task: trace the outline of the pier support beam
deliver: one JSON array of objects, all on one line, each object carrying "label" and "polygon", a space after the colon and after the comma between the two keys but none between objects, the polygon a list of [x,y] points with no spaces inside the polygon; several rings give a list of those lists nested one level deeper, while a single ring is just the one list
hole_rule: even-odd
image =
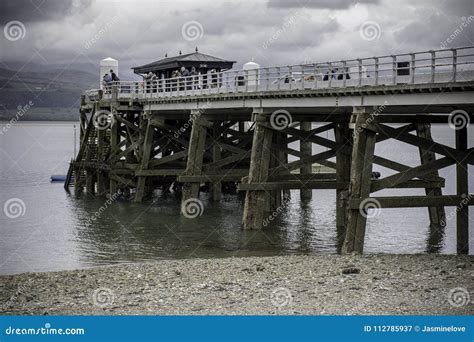
[{"label": "pier support beam", "polygon": [[[92,124],[92,116],[90,122],[87,118],[86,110],[80,110],[80,142],[79,151],[77,155],[78,156],[74,156],[76,163],[80,163],[81,159],[82,159],[85,152],[86,139],[84,137],[86,134],[88,126]],[[74,192],[77,194],[82,193],[84,189],[84,181],[83,176],[85,172],[81,166],[76,164],[74,170]],[[92,111],[91,115],[94,115],[94,111]]]},{"label": "pier support beam", "polygon": [[[469,208],[467,204],[469,200],[468,183],[468,166],[467,161],[463,160],[456,163],[456,183],[457,195],[463,197],[464,199],[456,208],[456,226],[457,248],[457,254],[469,254]],[[467,124],[463,127],[457,127],[456,132],[456,150],[463,152],[466,152],[468,148],[468,141]]]},{"label": "pier support beam", "polygon": [[[118,153],[119,149],[118,145],[120,140],[119,123],[116,117],[117,113],[114,111],[112,111],[112,120],[110,130],[110,156],[114,156]],[[110,196],[111,196],[117,193],[117,181],[110,177],[109,184],[109,192]],[[111,161],[111,168],[113,171],[114,165],[114,161]]]},{"label": "pier support beam", "polygon": [[[191,133],[188,151],[187,163],[186,168],[185,175],[190,176],[197,175],[201,175],[203,162],[204,150],[205,146],[207,129],[203,123],[205,119],[201,116],[201,112],[198,110],[191,110],[191,119],[193,123]],[[192,198],[198,198],[200,185],[201,184],[197,182],[183,184],[182,203]],[[184,210],[184,205],[180,207]]]},{"label": "pier support beam", "polygon": [[[221,159],[221,148],[218,142],[220,136],[220,132],[221,122],[217,121],[213,123],[213,135],[214,141],[212,147],[212,159],[214,163]],[[222,181],[215,181],[210,184],[211,193],[211,197],[213,201],[218,201],[221,199],[222,191]]]},{"label": "pier support beam", "polygon": [[[142,130],[140,131],[143,135],[143,127],[147,127],[144,129],[145,133],[140,163],[140,171],[147,170],[149,162],[153,145],[154,129],[151,123],[151,120],[144,120],[141,118],[142,121],[140,123]],[[137,182],[136,191],[134,201],[137,202],[142,202],[145,192],[146,178],[145,176],[139,176]]]},{"label": "pier support beam", "polygon": [[[340,252],[342,245],[344,239],[347,221],[347,214],[348,206],[347,197],[349,192],[349,188],[344,189],[336,189],[336,217],[337,239],[338,240],[337,247],[338,251]],[[341,148],[339,148],[336,157],[336,181],[342,183],[350,183],[351,155],[347,153]],[[340,122],[335,128],[335,138],[336,142],[345,146],[351,147],[353,139],[352,133],[349,127],[349,122]]]},{"label": "pier support beam", "polygon": [[[371,181],[373,161],[376,138],[376,132],[366,129],[370,119],[370,114],[366,112],[365,107],[356,107],[353,114],[356,115],[356,123],[354,131],[354,142],[352,154],[352,159],[350,183],[350,200],[355,199],[364,200],[370,196]],[[367,219],[364,208],[358,208],[349,210],[345,238],[342,250],[343,254],[353,253],[362,254],[364,246],[366,223]]]},{"label": "pier support beam", "polygon": [[[445,212],[443,206],[438,206],[434,207],[429,207],[428,210],[431,225],[433,229],[439,229],[444,225],[445,221]],[[431,124],[416,124],[416,128],[417,136],[428,140],[432,141],[431,128]],[[433,162],[436,158],[435,153],[429,150],[420,148],[419,149],[421,164],[427,164]],[[437,187],[438,188],[426,188],[426,196],[442,196],[442,192],[441,188]],[[439,178],[439,173],[436,169],[430,174],[425,177],[430,177]]]},{"label": "pier support beam", "polygon": [[90,170],[86,170],[86,191],[88,195],[94,195],[95,193],[95,177],[96,175],[94,171],[89,169]]},{"label": "pier support beam", "polygon": [[[97,160],[100,165],[104,165],[105,141],[106,131],[100,128],[97,132],[97,153],[98,157]],[[104,196],[106,192],[106,176],[102,168],[97,168],[97,196]]]},{"label": "pier support beam", "polygon": [[[267,181],[270,162],[270,150],[272,139],[272,130],[260,124],[266,121],[266,116],[261,108],[254,110],[254,116],[256,124],[253,139],[251,158],[248,180],[248,183],[259,183]],[[263,220],[265,208],[266,191],[247,191],[244,205],[243,224],[243,228],[247,230],[254,229],[261,229],[263,224]]]},{"label": "pier support beam", "polygon": [[[428,211],[430,223],[430,229],[427,247],[427,253],[438,252],[441,247],[444,234],[444,229],[446,222],[445,210],[443,206],[439,205],[440,206],[427,207]],[[416,132],[418,137],[433,141],[431,131],[431,125],[428,123],[416,123]],[[436,160],[436,154],[430,150],[419,148],[419,151],[421,164],[428,164]],[[428,196],[442,196],[442,191],[441,187],[436,187],[434,188],[425,188],[425,194]],[[429,179],[439,179],[439,174],[438,170],[434,170],[431,174],[424,176]]]},{"label": "pier support beam", "polygon": [[[300,148],[301,158],[307,158],[312,156],[312,142],[308,140],[300,139]],[[300,196],[302,200],[308,200],[312,198],[312,189],[300,189]],[[308,163],[300,168],[300,174],[303,175],[312,174],[312,163]],[[301,131],[306,132],[311,131],[312,127],[312,122],[301,122],[300,127]]]},{"label": "pier support beam", "polygon": [[[91,127],[90,130],[89,135],[86,140],[86,148],[85,159],[86,163],[90,162],[97,153],[97,146],[94,141],[94,137],[98,137],[97,136],[98,129],[95,127]],[[89,195],[95,195],[95,186],[96,178],[97,174],[95,170],[88,166],[87,165],[86,172],[86,179],[85,183],[86,189],[86,193]],[[95,115],[96,111],[93,111],[92,115]],[[90,120],[94,120],[93,116]]]},{"label": "pier support beam", "polygon": [[[287,156],[285,152],[285,148],[287,147],[286,139],[287,135],[283,132],[274,131],[273,133],[275,145],[278,149],[274,152],[275,158],[274,167],[279,167],[279,166],[287,164]],[[275,210],[280,207],[283,203],[283,199],[289,198],[289,189],[280,189],[275,192],[274,198],[275,204],[274,203],[275,208],[272,210]]]}]

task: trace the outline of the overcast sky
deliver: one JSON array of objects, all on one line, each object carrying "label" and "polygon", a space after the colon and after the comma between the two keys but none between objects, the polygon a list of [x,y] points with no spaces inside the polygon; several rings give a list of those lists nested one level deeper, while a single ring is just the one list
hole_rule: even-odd
[{"label": "overcast sky", "polygon": [[[444,43],[447,47],[474,45],[474,18],[469,19],[474,13],[472,0],[362,0],[358,1],[342,0],[241,0],[184,0],[162,1],[127,0],[117,1],[83,0],[0,0],[0,61],[17,61],[52,64],[89,62],[98,64],[100,59],[110,56],[119,60],[121,70],[162,58],[165,54],[176,55],[180,49],[184,53],[192,52],[197,45],[200,52],[237,61],[237,67],[252,59],[264,66],[324,61],[334,59],[365,57],[377,54],[390,54],[438,48]],[[462,32],[447,44],[446,39],[462,26]]]}]

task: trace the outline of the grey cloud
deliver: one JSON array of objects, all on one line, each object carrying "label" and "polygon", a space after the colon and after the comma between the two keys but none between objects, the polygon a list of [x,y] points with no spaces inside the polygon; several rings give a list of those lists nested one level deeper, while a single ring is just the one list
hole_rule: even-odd
[{"label": "grey cloud", "polygon": [[267,7],[286,8],[291,8],[304,7],[308,8],[329,9],[344,9],[356,4],[356,3],[363,4],[375,4],[379,3],[379,0],[268,0]]},{"label": "grey cloud", "polygon": [[[438,49],[443,45],[448,48],[474,45],[474,23],[471,18],[469,22],[462,18],[469,17],[469,13],[465,11],[467,6],[459,6],[454,8],[449,5],[452,3],[444,3],[450,10],[438,10],[442,7],[424,9],[415,11],[415,15],[420,19],[412,22],[394,34],[396,41],[403,46],[414,44],[412,42],[417,42],[431,48]],[[448,44],[446,41],[452,35],[456,35]],[[452,17],[452,13],[457,13],[458,16]],[[468,5],[465,1],[463,5]]]},{"label": "grey cloud", "polygon": [[438,0],[433,3],[432,1],[430,2],[433,7],[433,5],[437,8],[441,9],[442,12],[447,15],[460,16],[465,16],[474,15],[474,1],[470,0]]},{"label": "grey cloud", "polygon": [[0,25],[3,25],[12,20],[18,20],[24,23],[45,21],[71,15],[80,10],[89,6],[90,6],[92,0],[2,0],[0,3]]},{"label": "grey cloud", "polygon": [[[35,16],[26,26],[26,38],[12,43],[3,37],[2,26],[6,22],[0,22],[0,61],[32,61],[36,63],[89,63],[97,66],[101,59],[109,56],[119,60],[122,73],[131,67],[163,58],[164,54],[175,55],[180,49],[183,53],[192,52],[197,45],[201,52],[238,61],[237,68],[252,58],[262,65],[274,65],[295,64],[304,61],[324,61],[345,58],[354,58],[380,54],[400,53],[435,48],[459,26],[462,16],[467,16],[472,6],[470,1],[419,0],[401,0],[395,3],[391,0],[331,1],[298,1],[267,0],[245,1],[229,0],[225,1],[203,0],[140,1],[140,6],[131,1],[106,1],[78,2],[73,1],[62,2],[50,13],[44,10],[43,17]],[[23,20],[15,16],[34,11],[29,0],[17,2],[1,0],[0,12],[3,17],[8,13],[8,20]],[[361,39],[358,28],[368,19],[380,23],[382,33],[379,40],[367,42]],[[183,24],[190,21],[198,21],[204,29],[203,37],[193,41],[184,40],[181,31]],[[455,40],[455,45],[467,45],[470,32],[474,27],[473,23]],[[40,8],[46,9],[57,1],[47,0]],[[20,12],[18,3],[23,3],[27,10]],[[298,18],[285,26],[291,16]],[[119,19],[115,21],[108,25],[116,15]],[[275,35],[271,42],[263,47]]]}]

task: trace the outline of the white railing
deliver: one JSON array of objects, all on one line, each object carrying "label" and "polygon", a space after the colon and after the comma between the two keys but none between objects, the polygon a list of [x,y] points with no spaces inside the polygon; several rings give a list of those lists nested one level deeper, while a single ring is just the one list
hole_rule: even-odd
[{"label": "white railing", "polygon": [[104,86],[104,97],[108,98],[115,94],[119,97],[136,98],[154,98],[216,94],[257,92],[266,91],[285,91],[309,89],[338,88],[404,84],[436,83],[474,80],[474,47],[465,47],[456,49],[438,50],[338,61],[287,66],[269,67],[251,70],[231,70],[223,72],[164,79],[157,79],[142,81],[127,81],[113,82]]}]

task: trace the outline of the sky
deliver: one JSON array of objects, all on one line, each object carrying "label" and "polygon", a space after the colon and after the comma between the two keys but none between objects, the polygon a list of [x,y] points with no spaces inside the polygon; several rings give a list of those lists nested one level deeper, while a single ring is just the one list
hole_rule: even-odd
[{"label": "sky", "polygon": [[362,57],[474,45],[474,0],[298,0],[294,1],[286,0],[190,0],[156,1],[134,0],[111,1],[107,0],[0,0],[0,62],[13,61],[24,63],[63,64],[73,68],[76,63],[88,63],[98,66],[101,59],[111,56],[119,61],[119,72],[129,75],[131,67],[141,65],[167,56],[193,52],[197,46],[200,52],[239,62],[234,66],[239,69],[245,62],[253,60],[263,66],[296,64]]}]

